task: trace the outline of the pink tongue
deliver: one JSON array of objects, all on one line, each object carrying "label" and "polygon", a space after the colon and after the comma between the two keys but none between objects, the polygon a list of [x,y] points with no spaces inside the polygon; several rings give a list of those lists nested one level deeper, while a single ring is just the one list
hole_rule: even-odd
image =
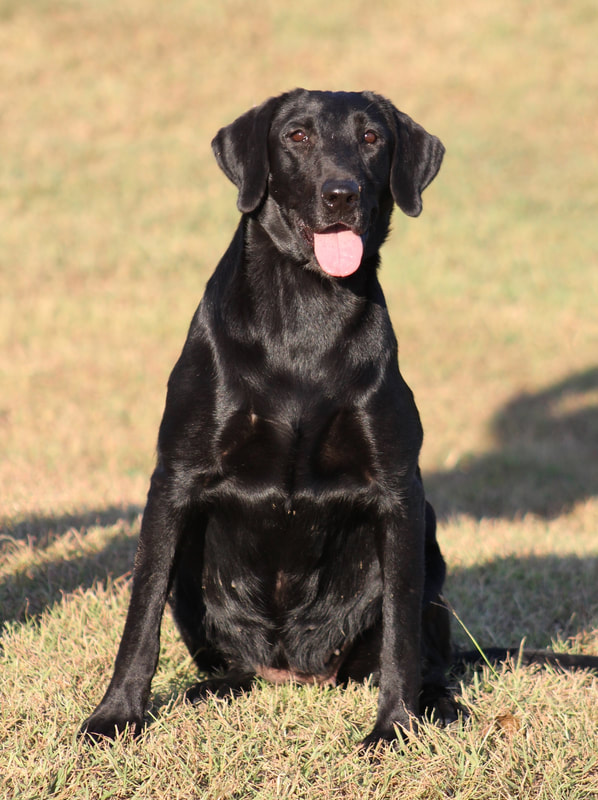
[{"label": "pink tongue", "polygon": [[349,230],[341,230],[336,232],[314,233],[314,249],[317,260],[321,268],[328,274],[334,277],[345,277],[352,274],[359,268],[363,252],[363,245],[361,237]]}]

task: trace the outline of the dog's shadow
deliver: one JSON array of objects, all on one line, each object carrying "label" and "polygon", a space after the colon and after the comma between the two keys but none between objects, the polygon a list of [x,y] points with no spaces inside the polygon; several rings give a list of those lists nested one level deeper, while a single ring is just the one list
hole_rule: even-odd
[{"label": "dog's shadow", "polygon": [[[119,578],[131,571],[136,547],[137,521],[142,509],[136,506],[118,507],[114,506],[97,511],[86,511],[58,516],[32,516],[13,523],[9,521],[0,528],[0,560],[25,543],[37,550],[40,557],[36,564],[27,564],[0,578],[0,632],[7,622],[38,618],[47,609],[62,601],[64,595],[91,588],[99,581]],[[76,553],[66,558],[48,557],[54,545],[71,536],[71,531],[82,544],[80,555]],[[85,547],[85,537],[90,529],[104,528],[109,544],[97,551]]]},{"label": "dog's shadow", "polygon": [[[526,647],[542,649],[552,647],[552,642],[567,642],[582,645],[598,628],[598,556],[554,555],[508,555],[485,563],[451,569],[447,583],[447,592],[451,605],[459,616],[459,621],[454,619],[451,624],[454,644],[461,649],[473,650],[470,634],[484,647],[519,647],[523,641]],[[466,619],[467,633],[460,626],[461,617]]]},{"label": "dog's shadow", "polygon": [[554,518],[572,509],[577,503],[598,495],[598,368],[593,368],[573,375],[539,393],[517,395],[492,419],[491,428],[495,446],[489,453],[464,457],[455,467],[445,471],[427,472],[424,476],[426,491],[440,518],[463,513],[478,519],[491,517],[509,519],[531,513],[547,519]]}]

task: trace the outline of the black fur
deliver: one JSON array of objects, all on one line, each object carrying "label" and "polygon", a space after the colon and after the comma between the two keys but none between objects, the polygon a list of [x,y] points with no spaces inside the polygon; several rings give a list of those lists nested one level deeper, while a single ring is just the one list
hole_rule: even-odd
[{"label": "black fur", "polygon": [[[455,708],[447,692],[445,673],[451,659],[448,613],[440,598],[446,568],[436,541],[434,510],[425,500],[418,460],[423,433],[413,397],[398,370],[397,345],[377,275],[380,248],[386,237],[394,202],[409,216],[421,213],[421,193],[438,172],[444,151],[442,144],[386,100],[372,93],[332,93],[295,90],[249,111],[217,134],[212,145],[219,165],[239,189],[240,225],[208,285],[169,383],[155,469],[141,529],[129,611],[111,683],[100,705],[81,728],[89,737],[113,736],[128,725],[139,733],[158,657],[161,615],[169,595],[180,631],[200,670],[224,670],[224,675],[192,687],[186,695],[195,701],[210,691],[226,695],[249,687],[257,674],[272,680],[337,683],[373,675],[380,685],[377,720],[364,745],[395,738],[395,728],[415,728],[423,705],[434,707],[441,718],[454,719]],[[365,249],[359,270],[347,278],[332,278],[321,269],[314,255],[314,234],[337,224],[361,234]]]}]

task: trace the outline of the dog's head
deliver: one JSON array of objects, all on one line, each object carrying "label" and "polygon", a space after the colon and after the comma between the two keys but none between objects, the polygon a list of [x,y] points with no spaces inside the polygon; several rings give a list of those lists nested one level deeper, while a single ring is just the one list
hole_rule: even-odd
[{"label": "dog's head", "polygon": [[299,260],[334,277],[344,277],[358,270],[364,256],[376,254],[386,235],[394,201],[409,216],[418,216],[422,208],[421,193],[437,174],[445,151],[441,142],[382,97],[373,93],[316,92],[298,89],[266,101],[218,132],[211,144],[220,167],[239,190],[238,207],[240,211],[257,217],[279,247]]}]

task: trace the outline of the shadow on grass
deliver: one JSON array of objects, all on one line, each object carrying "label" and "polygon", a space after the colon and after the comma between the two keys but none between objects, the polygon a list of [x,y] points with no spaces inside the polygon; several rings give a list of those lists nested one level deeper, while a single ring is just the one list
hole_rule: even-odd
[{"label": "shadow on grass", "polygon": [[[462,620],[483,647],[518,647],[524,638],[526,647],[548,648],[552,640],[562,641],[580,639],[598,629],[598,556],[520,556],[510,555],[482,564],[450,570],[445,593]],[[455,619],[452,624],[455,641],[466,649],[472,649],[472,644]]]},{"label": "shadow on grass", "polygon": [[71,529],[75,529],[82,533],[93,527],[108,527],[121,522],[127,522],[132,523],[142,511],[142,506],[113,506],[100,510],[90,510],[56,516],[48,515],[35,515],[14,521],[8,520],[0,520],[0,540],[11,539],[17,541],[31,540],[37,548],[44,548]]},{"label": "shadow on grass", "polygon": [[0,580],[0,631],[6,622],[36,618],[46,609],[61,601],[63,596],[76,590],[90,588],[99,580],[122,576],[132,569],[137,540],[137,530],[136,521],[141,509],[135,506],[112,507],[99,511],[88,511],[56,517],[46,516],[34,516],[3,527],[0,531],[0,543],[6,553],[13,542],[28,541],[39,551],[46,550],[72,530],[84,545],[86,531],[92,528],[111,528],[109,545],[95,553],[48,560],[42,559],[38,564],[26,565]]},{"label": "shadow on grass", "polygon": [[491,425],[496,447],[488,453],[466,457],[453,469],[424,474],[426,491],[440,517],[458,513],[465,513],[477,518],[488,517],[512,518],[530,512],[546,518],[554,518],[572,508],[576,503],[598,495],[598,367],[575,374],[539,393],[518,395],[497,413]]}]

